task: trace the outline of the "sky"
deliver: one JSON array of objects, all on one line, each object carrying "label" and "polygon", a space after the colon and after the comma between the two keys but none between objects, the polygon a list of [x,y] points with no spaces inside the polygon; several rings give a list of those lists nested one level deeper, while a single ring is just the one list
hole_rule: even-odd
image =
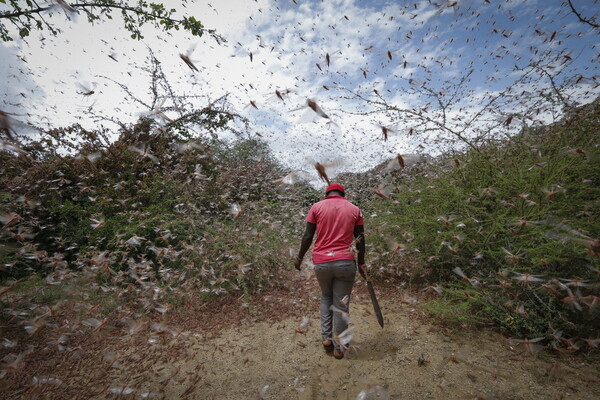
[{"label": "sky", "polygon": [[[15,130],[27,131],[26,122],[46,129],[79,123],[90,129],[103,125],[117,131],[110,118],[129,123],[150,111],[151,98],[148,53],[156,55],[175,94],[187,97],[193,107],[201,107],[226,95],[233,111],[247,119],[248,125],[235,125],[244,137],[257,137],[269,144],[276,158],[291,169],[314,172],[313,163],[333,164],[328,173],[364,171],[399,154],[429,153],[433,155],[513,134],[523,127],[556,121],[572,105],[589,103],[600,95],[600,30],[580,21],[563,0],[362,1],[358,0],[220,0],[213,3],[196,1],[165,1],[166,6],[177,10],[175,16],[193,15],[227,40],[223,44],[206,35],[199,38],[185,32],[164,32],[150,25],[143,26],[144,40],[131,40],[116,12],[114,19],[90,25],[83,14],[69,16],[58,7],[44,17],[62,31],[56,36],[38,30],[25,40],[0,44],[0,72],[7,77],[0,85],[0,110],[13,113]],[[580,15],[599,22],[600,0],[572,0]],[[171,117],[177,117],[171,98],[166,97],[161,109]],[[180,54],[188,55],[199,71],[193,71],[180,59]]]}]

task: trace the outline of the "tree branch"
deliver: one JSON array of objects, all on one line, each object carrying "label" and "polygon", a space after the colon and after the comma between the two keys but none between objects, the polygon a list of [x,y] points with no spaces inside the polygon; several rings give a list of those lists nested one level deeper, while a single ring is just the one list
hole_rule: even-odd
[{"label": "tree branch", "polygon": [[47,7],[39,7],[35,9],[22,10],[10,13],[8,12],[4,12],[0,13],[0,19],[7,18],[7,19],[16,18],[23,16],[27,16],[33,14],[38,14],[50,8],[49,6]]},{"label": "tree branch", "polygon": [[[202,26],[201,22],[196,20],[193,16],[180,19],[171,18],[171,12],[175,10],[166,10],[162,4],[149,4],[153,11],[146,11],[145,7],[149,5],[131,6],[125,4],[108,1],[106,2],[88,2],[76,3],[69,5],[74,9],[80,8],[88,14],[88,20],[92,22],[100,17],[94,14],[92,10],[99,8],[105,11],[108,16],[111,9],[121,10],[125,21],[125,27],[134,33],[133,37],[142,38],[139,32],[139,28],[145,21],[151,21],[159,25],[166,31],[174,28],[181,27],[190,32],[195,36],[201,36],[205,33],[209,34],[219,43],[226,41],[213,30],[206,29]],[[5,19],[13,21],[23,16],[29,19],[36,19],[33,15],[39,15],[39,18],[45,23],[41,13],[56,7],[55,5],[49,6],[40,6],[36,4],[37,8],[22,9],[17,6],[13,6],[13,11],[0,12],[0,20]],[[138,18],[137,24],[131,21],[126,13],[134,13]],[[27,29],[31,29],[28,24]],[[46,23],[49,28],[51,27]]]},{"label": "tree branch", "polygon": [[394,111],[398,113],[412,116],[417,118],[424,122],[433,124],[440,130],[448,132],[460,140],[475,151],[481,154],[481,151],[459,132],[450,128],[446,125],[427,116],[420,112],[409,109],[401,109],[395,106],[388,104],[384,101],[374,101],[365,97],[346,88],[341,88],[369,104],[374,104],[383,108],[389,111]]},{"label": "tree branch", "polygon": [[596,24],[589,20],[581,16],[581,15],[575,8],[571,0],[568,0],[568,3],[572,11],[578,18],[581,22],[588,24],[593,27],[596,28],[600,28],[600,25]]}]

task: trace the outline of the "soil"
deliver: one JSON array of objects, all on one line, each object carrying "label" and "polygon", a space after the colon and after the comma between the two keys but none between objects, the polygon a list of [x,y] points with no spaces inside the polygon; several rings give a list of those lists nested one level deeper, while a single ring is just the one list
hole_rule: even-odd
[{"label": "soil", "polygon": [[[385,327],[381,328],[376,321],[365,285],[359,282],[355,286],[351,306],[351,321],[355,334],[345,358],[339,361],[325,352],[320,339],[318,315],[319,289],[312,276],[294,274],[289,287],[251,297],[241,296],[171,310],[159,327],[152,321],[134,333],[123,335],[124,329],[118,327],[91,335],[66,351],[41,353],[28,359],[27,367],[4,378],[2,398],[98,398],[235,399],[513,399],[600,399],[600,366],[589,357],[566,355],[533,355],[493,331],[466,329],[453,331],[419,311],[419,305],[404,302],[395,288],[376,288],[385,319]],[[308,325],[302,325],[303,316],[309,319]]]}]

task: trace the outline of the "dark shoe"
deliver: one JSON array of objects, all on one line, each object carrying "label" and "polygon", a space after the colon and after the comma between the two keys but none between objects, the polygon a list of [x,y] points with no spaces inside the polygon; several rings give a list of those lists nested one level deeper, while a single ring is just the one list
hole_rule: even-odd
[{"label": "dark shoe", "polygon": [[338,350],[334,350],[333,353],[334,358],[339,359],[343,359],[344,357],[344,353]]},{"label": "dark shoe", "polygon": [[327,353],[329,353],[333,351],[334,350],[334,346],[332,341],[330,340],[326,340],[322,342],[324,348]]}]

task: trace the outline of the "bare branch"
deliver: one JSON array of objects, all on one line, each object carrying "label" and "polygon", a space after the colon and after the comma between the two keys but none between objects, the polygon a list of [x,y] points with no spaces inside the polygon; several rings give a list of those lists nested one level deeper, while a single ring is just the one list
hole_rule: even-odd
[{"label": "bare branch", "polygon": [[128,86],[117,81],[109,77],[102,75],[97,75],[97,77],[103,78],[108,80],[118,85],[127,94],[136,102],[142,104],[146,109],[150,109],[152,108],[150,105],[139,99],[129,90]]},{"label": "bare branch", "polygon": [[571,0],[568,0],[568,3],[573,13],[577,16],[580,21],[589,25],[595,28],[600,28],[600,25],[597,24],[593,22],[588,19],[584,18],[575,8]]}]

